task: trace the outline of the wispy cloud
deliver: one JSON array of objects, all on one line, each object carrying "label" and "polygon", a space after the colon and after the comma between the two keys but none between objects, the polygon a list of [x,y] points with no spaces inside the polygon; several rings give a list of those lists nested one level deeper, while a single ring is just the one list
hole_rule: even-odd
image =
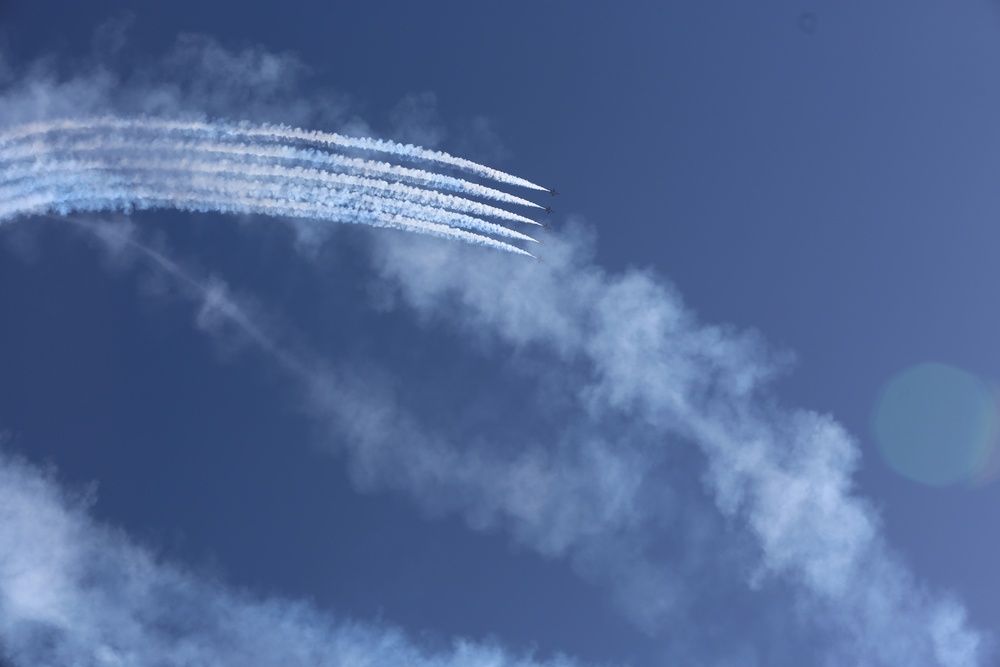
[{"label": "wispy cloud", "polygon": [[[406,490],[422,503],[439,503],[443,495],[474,524],[498,522],[543,554],[566,555],[612,587],[620,604],[650,631],[676,629],[701,602],[688,581],[671,575],[684,556],[662,554],[657,531],[679,530],[677,549],[699,551],[699,525],[685,527],[678,515],[686,511],[651,491],[660,483],[677,484],[677,475],[664,472],[664,462],[682,448],[697,451],[704,462],[683,472],[701,477],[701,490],[679,483],[678,498],[700,511],[699,490],[713,501],[726,529],[707,542],[732,547],[729,565],[742,569],[747,590],[792,590],[788,613],[818,659],[873,665],[975,665],[985,656],[987,639],[968,625],[962,605],[921,585],[885,542],[876,511],[854,491],[852,479],[860,452],[851,436],[830,416],[777,405],[768,392],[768,381],[785,368],[780,355],[771,354],[757,336],[699,323],[670,285],[650,271],[633,270],[612,275],[590,262],[587,241],[572,232],[549,239],[544,263],[527,267],[489,256],[472,261],[459,249],[379,239],[376,266],[407,307],[443,326],[494,340],[512,352],[530,347],[542,350],[522,373],[548,373],[553,365],[573,373],[574,383],[562,385],[552,402],[570,401],[576,407],[552,442],[493,442],[478,447],[427,434],[419,419],[401,410],[394,398],[361,385],[339,389],[334,401],[316,398],[349,431],[353,462],[361,480]],[[723,565],[717,555],[702,554],[712,569]],[[712,532],[713,521],[706,522],[701,539]]]},{"label": "wispy cloud", "polygon": [[52,476],[5,453],[0,453],[0,657],[19,667],[62,667],[66,665],[223,665],[272,666],[414,665],[421,667],[569,667],[575,663],[565,657],[537,660],[527,653],[512,654],[498,645],[459,641],[432,650],[413,641],[397,628],[340,619],[306,602],[261,597],[166,563],[116,530],[97,523],[87,515],[91,497],[62,490]]}]

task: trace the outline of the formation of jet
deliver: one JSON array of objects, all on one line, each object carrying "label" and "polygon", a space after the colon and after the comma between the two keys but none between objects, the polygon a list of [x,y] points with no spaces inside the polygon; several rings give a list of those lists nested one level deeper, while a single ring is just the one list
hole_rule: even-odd
[{"label": "formation of jet", "polygon": [[[552,206],[546,206],[543,210],[548,214],[552,214],[553,210]],[[544,223],[538,223],[546,230],[550,230],[552,228],[548,224]],[[549,192],[551,196],[555,196],[559,194],[555,189],[550,189]]]}]

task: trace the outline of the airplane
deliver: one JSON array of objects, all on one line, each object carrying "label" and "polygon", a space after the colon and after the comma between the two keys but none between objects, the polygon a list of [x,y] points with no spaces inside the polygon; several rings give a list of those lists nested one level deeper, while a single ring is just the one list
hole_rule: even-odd
[{"label": "airplane", "polygon": [[548,224],[544,223],[541,223],[541,226],[546,230],[550,230],[551,228]]},{"label": "airplane", "polygon": [[545,207],[545,211],[547,214],[551,214],[553,211],[552,207]]},{"label": "airplane", "polygon": [[551,196],[555,196],[559,194],[557,190],[553,189],[550,189],[549,191],[551,195]]}]

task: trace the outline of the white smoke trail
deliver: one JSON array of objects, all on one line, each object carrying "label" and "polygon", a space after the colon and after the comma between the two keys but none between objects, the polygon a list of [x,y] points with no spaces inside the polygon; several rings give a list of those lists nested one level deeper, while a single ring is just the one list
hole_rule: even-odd
[{"label": "white smoke trail", "polygon": [[254,183],[256,193],[266,192],[275,198],[342,206],[354,203],[358,209],[378,210],[445,225],[473,230],[523,241],[538,243],[532,237],[480,218],[453,210],[448,207],[487,213],[491,207],[482,208],[479,203],[442,194],[378,180],[317,171],[248,165],[227,161],[215,163],[197,162],[188,159],[177,161],[122,159],[114,159],[114,165],[99,161],[73,161],[67,165],[57,162],[35,164],[7,172],[7,183],[21,182],[21,186],[0,186],[0,198],[16,199],[40,188],[51,188],[70,185],[83,172],[107,173],[112,178],[121,171],[129,174],[131,180],[153,187],[167,183],[198,184],[201,188],[211,189],[219,180]]},{"label": "white smoke trail", "polygon": [[[486,234],[533,242],[531,237],[485,219],[491,217],[507,221],[538,224],[523,216],[482,202],[392,180],[394,176],[434,185],[439,175],[421,170],[397,171],[390,165],[279,145],[219,144],[218,137],[231,137],[300,140],[296,131],[286,136],[273,133],[269,125],[259,132],[249,125],[186,123],[153,119],[105,118],[87,121],[60,120],[16,126],[0,133],[0,159],[9,162],[0,189],[0,222],[25,214],[82,210],[137,210],[175,206],[184,210],[248,213],[355,223],[401,229],[477,244],[522,255],[534,255]],[[282,159],[322,162],[339,170],[331,171],[267,162]],[[177,141],[175,133],[192,133],[208,142]],[[57,134],[68,131],[87,137],[66,143]],[[477,191],[477,185],[454,178],[456,188]],[[227,154],[231,159],[212,159],[212,154]]]},{"label": "white smoke trail", "polygon": [[307,130],[281,125],[267,125],[233,124],[221,122],[178,121],[153,118],[130,119],[107,116],[99,118],[79,119],[63,119],[26,124],[7,135],[11,141],[61,131],[97,130],[142,131],[152,130],[228,138],[243,137],[282,141],[300,141],[309,144],[350,148],[408,158],[418,161],[449,166],[497,182],[543,191],[548,189],[525,179],[446,153],[422,148],[417,146],[378,139],[349,137],[335,133]]},{"label": "white smoke trail", "polygon": [[[461,197],[378,178],[356,175],[350,172],[331,172],[297,166],[289,167],[279,165],[250,163],[225,159],[207,160],[198,147],[182,150],[170,145],[160,148],[119,145],[110,154],[105,150],[90,158],[70,158],[74,163],[87,164],[94,169],[131,168],[145,170],[156,170],[158,162],[148,156],[162,153],[177,154],[170,167],[163,167],[171,170],[196,169],[200,171],[301,179],[334,186],[352,186],[370,193],[473,215],[481,218],[489,217],[538,226],[536,221],[505,209]],[[35,175],[47,164],[56,169],[66,159],[61,157],[57,160],[45,159],[51,152],[45,149],[33,154],[25,153],[25,159],[30,157],[32,161],[26,164],[16,163],[4,172],[4,180],[8,182]],[[230,154],[245,158],[257,156],[249,151],[245,152],[232,151]],[[116,150],[128,148],[128,153],[118,156]],[[19,170],[28,170],[28,176],[23,176]],[[134,154],[142,155],[141,159],[133,158]]]},{"label": "white smoke trail", "polygon": [[104,183],[71,181],[48,183],[27,192],[0,188],[0,223],[17,217],[54,211],[64,215],[77,211],[124,211],[176,208],[184,211],[266,215],[352,223],[417,232],[448,239],[462,241],[512,253],[533,256],[524,250],[495,239],[377,207],[372,203],[361,203],[356,196],[345,195],[342,202],[329,198],[323,201],[297,201],[286,196],[281,198],[260,196],[260,187],[245,183],[205,180],[203,184],[207,189],[200,189],[189,181],[170,181],[166,178],[155,184],[122,183],[121,179],[111,179]]},{"label": "white smoke trail", "polygon": [[[331,186],[349,186],[369,193],[471,215],[481,218],[488,217],[538,226],[538,222],[529,218],[495,206],[437,191],[365,176],[358,176],[351,173],[333,173],[310,168],[263,165],[249,165],[229,160],[217,160],[213,162],[191,163],[194,170],[239,173],[257,176],[313,181]],[[156,169],[155,165],[144,166],[136,161],[136,168]],[[515,236],[523,240],[533,240],[526,236]],[[494,229],[491,233],[505,233]]]},{"label": "white smoke trail", "polygon": [[235,189],[212,196],[196,190],[163,192],[160,188],[133,187],[120,192],[110,191],[97,192],[89,188],[70,188],[31,194],[0,204],[0,222],[22,216],[43,214],[54,211],[62,215],[81,212],[152,210],[172,208],[192,212],[211,212],[304,218],[338,222],[349,222],[385,228],[413,231],[451,240],[458,240],[499,250],[534,257],[531,253],[501,241],[444,225],[377,210],[366,210],[355,207],[322,206],[272,198],[252,196],[253,188]]},{"label": "white smoke trail", "polygon": [[[143,138],[139,141],[117,136],[102,136],[71,140],[61,137],[51,137],[44,141],[37,138],[28,142],[6,141],[7,134],[0,134],[0,163],[37,158],[46,153],[64,156],[103,150],[138,150],[158,152],[168,150],[183,153],[196,151],[212,155],[226,155],[257,159],[264,163],[271,161],[286,161],[296,164],[305,164],[372,177],[392,178],[400,182],[463,194],[503,203],[537,209],[545,208],[540,205],[509,193],[477,183],[447,175],[383,162],[351,157],[310,148],[305,149],[284,145],[250,145],[243,143],[227,143],[170,139],[156,136]],[[534,224],[529,219],[521,219]]]},{"label": "white smoke trail", "polygon": [[339,618],[311,603],[256,595],[228,586],[217,578],[187,571],[90,516],[87,500],[60,487],[47,472],[0,451],[0,658],[0,664],[12,667],[207,665],[310,667],[405,665],[412,667],[573,667],[578,663],[560,656],[538,660],[528,652],[510,652],[494,642],[460,640],[434,648],[382,623],[368,623]]}]

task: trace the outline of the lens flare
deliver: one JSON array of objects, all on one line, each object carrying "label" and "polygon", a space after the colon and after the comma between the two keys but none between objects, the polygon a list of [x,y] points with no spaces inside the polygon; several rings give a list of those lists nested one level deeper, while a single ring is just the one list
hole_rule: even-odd
[{"label": "lens flare", "polygon": [[[981,487],[991,483],[1000,476],[1000,417],[997,421],[997,430],[987,448],[982,465],[970,481],[971,487]],[[1000,416],[1000,385],[991,382],[994,411]]]},{"label": "lens flare", "polygon": [[997,403],[989,386],[975,376],[960,369],[940,363],[924,363],[906,370],[889,380],[879,394],[873,415],[872,426],[876,443],[887,464],[897,472],[915,481],[934,486],[944,486],[973,479],[982,471],[993,450],[999,424]]}]

